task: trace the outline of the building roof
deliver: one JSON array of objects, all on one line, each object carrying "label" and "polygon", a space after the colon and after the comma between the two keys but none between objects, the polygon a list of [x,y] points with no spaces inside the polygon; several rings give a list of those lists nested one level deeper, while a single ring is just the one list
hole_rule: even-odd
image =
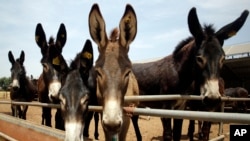
[{"label": "building roof", "polygon": [[223,68],[221,72],[221,75],[227,83],[229,83],[234,86],[239,85],[243,85],[248,88],[249,91],[250,89],[250,43],[243,43],[245,44],[240,44],[229,46],[227,46],[223,48],[225,52],[226,56],[226,59],[224,63]]}]

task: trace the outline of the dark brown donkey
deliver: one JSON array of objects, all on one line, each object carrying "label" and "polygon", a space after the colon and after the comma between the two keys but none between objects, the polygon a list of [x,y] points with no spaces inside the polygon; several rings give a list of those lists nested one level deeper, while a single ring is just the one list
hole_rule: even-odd
[{"label": "dark brown donkey", "polygon": [[[55,40],[51,37],[48,43],[47,43],[45,34],[41,24],[38,24],[36,28],[35,37],[37,45],[40,47],[42,56],[41,63],[43,67],[43,71],[38,81],[38,93],[39,101],[42,102],[47,103],[52,102],[56,103],[59,102],[58,98],[58,94],[64,79],[65,79],[68,69],[67,63],[66,62],[61,54],[61,53],[66,41],[66,32],[64,24],[61,24],[61,25],[58,32],[56,42],[53,41]],[[42,123],[43,125],[45,120],[45,125],[50,126],[51,126],[51,108],[43,107],[42,110]],[[61,115],[61,110],[57,108],[57,112],[55,118],[56,118],[56,122],[55,127],[59,129],[64,129],[64,127]]]},{"label": "dark brown donkey", "polygon": [[[225,55],[222,48],[224,40],[234,35],[241,28],[245,21],[249,11],[244,11],[240,17],[233,22],[223,27],[219,31],[215,32],[211,25],[205,26],[203,29],[200,24],[196,13],[196,9],[192,8],[189,13],[188,18],[188,23],[189,29],[193,37],[190,37],[180,43],[176,48],[172,55],[170,55],[158,61],[139,64],[133,64],[133,69],[139,85],[140,93],[142,95],[165,94],[184,93],[194,80],[196,82],[195,91],[195,95],[199,95],[203,96],[203,103],[210,106],[220,102],[220,96],[218,82],[220,71],[219,71],[222,66]],[[144,105],[155,108],[176,109],[183,109],[185,106],[184,101],[177,105],[180,102],[172,101],[165,101],[163,102],[143,102]],[[171,119],[162,118],[163,130],[163,136],[164,140],[172,140]],[[182,119],[174,119],[173,136],[173,140],[179,141],[181,136]],[[141,135],[137,124],[138,117],[134,116],[132,118],[138,140],[141,140]]]},{"label": "dark brown donkey", "polygon": [[128,56],[129,46],[134,39],[136,35],[137,29],[137,22],[135,13],[131,5],[127,5],[119,26],[120,35],[118,29],[114,29],[111,34],[109,39],[106,34],[105,23],[97,4],[94,4],[90,12],[89,17],[89,28],[91,36],[98,46],[99,54],[95,67],[96,79],[96,91],[99,104],[103,106],[103,110],[101,114],[101,122],[104,130],[105,136],[105,141],[111,141],[113,137],[118,135],[120,141],[126,140],[126,134],[129,126],[130,118],[124,113],[123,106],[128,106],[128,103],[124,103],[124,95],[139,95],[138,86],[132,70],[132,65],[130,60]]},{"label": "dark brown donkey", "polygon": [[[241,87],[235,87],[233,88],[229,88],[225,89],[225,96],[237,98],[248,98],[248,92],[245,88]],[[231,102],[225,102],[225,107],[230,107],[228,106],[232,107],[233,112],[246,113],[247,111],[247,103],[244,101],[233,101]]]},{"label": "dark brown donkey", "polygon": [[[221,112],[221,104],[223,103],[215,103],[214,105],[210,106],[208,106],[200,101],[192,101],[192,100],[187,102],[187,107],[190,107],[191,110],[197,110],[208,111],[217,112]],[[212,122],[208,121],[203,121],[199,120],[198,123],[198,132],[199,140],[208,140],[210,131],[211,125]],[[195,125],[194,120],[190,120],[190,123],[188,129],[188,135],[190,139],[190,141],[193,141],[193,133],[195,130]],[[221,78],[218,79],[219,87],[219,92],[221,96],[226,96],[224,95],[225,91],[225,83],[223,79]],[[193,87],[195,84],[191,86]]]},{"label": "dark brown donkey", "polygon": [[[87,40],[83,49],[76,57],[71,63],[69,72],[68,73],[65,82],[60,91],[59,98],[61,102],[60,102],[63,118],[64,116],[65,126],[65,141],[83,141],[83,131],[85,123],[85,120],[87,116],[88,112],[88,107],[89,101],[92,101],[92,94],[95,94],[95,89],[91,91],[91,89],[89,89],[89,75],[93,65],[93,51],[91,43],[89,40]],[[92,83],[91,80],[90,83]]]},{"label": "dark brown donkey", "polygon": [[[31,102],[37,92],[36,86],[34,86],[32,82],[27,78],[25,68],[23,64],[25,59],[25,55],[23,50],[21,53],[20,58],[19,58],[15,60],[13,55],[11,51],[9,51],[8,55],[10,63],[12,65],[10,70],[11,72],[11,80],[12,80],[10,92],[10,97],[12,101],[27,102]],[[19,105],[11,105],[12,113],[13,116],[18,116],[19,118],[26,119],[26,113],[28,109],[28,106],[26,105],[21,106]],[[22,108],[23,106],[23,110]]]}]

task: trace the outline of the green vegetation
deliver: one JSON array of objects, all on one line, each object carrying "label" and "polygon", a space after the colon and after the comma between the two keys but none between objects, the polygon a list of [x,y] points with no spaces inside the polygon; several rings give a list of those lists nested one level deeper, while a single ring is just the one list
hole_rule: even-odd
[{"label": "green vegetation", "polygon": [[11,83],[11,78],[9,77],[4,77],[0,78],[0,84],[1,90],[7,91]]}]

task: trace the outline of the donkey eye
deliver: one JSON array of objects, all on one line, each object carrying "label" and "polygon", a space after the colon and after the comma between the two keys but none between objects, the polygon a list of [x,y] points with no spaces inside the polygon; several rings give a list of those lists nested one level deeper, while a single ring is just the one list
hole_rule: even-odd
[{"label": "donkey eye", "polygon": [[197,63],[201,68],[205,66],[206,61],[204,57],[202,56],[196,56],[196,61]]},{"label": "donkey eye", "polygon": [[130,77],[129,76],[129,75],[131,72],[131,70],[127,70],[125,73],[124,78]]},{"label": "donkey eye", "polygon": [[46,70],[46,73],[49,69],[49,68],[48,64],[44,63],[42,63],[42,65],[45,72]]},{"label": "donkey eye", "polygon": [[97,77],[103,78],[102,77],[102,73],[100,69],[96,69],[96,73]]},{"label": "donkey eye", "polygon": [[81,105],[84,105],[88,104],[89,100],[89,98],[90,97],[86,96],[82,98],[81,99],[80,101]]},{"label": "donkey eye", "polygon": [[225,56],[222,56],[219,63],[220,65],[220,67],[221,69],[225,60]]}]

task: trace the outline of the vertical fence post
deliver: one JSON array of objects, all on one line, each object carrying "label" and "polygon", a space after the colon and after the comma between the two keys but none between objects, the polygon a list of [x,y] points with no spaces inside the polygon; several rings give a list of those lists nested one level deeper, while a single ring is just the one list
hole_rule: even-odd
[{"label": "vertical fence post", "polygon": [[[222,135],[223,133],[223,122],[220,122],[219,126],[219,130],[218,135]],[[222,101],[221,108],[221,112],[223,112],[224,114],[224,109],[225,103],[226,102]]]}]

